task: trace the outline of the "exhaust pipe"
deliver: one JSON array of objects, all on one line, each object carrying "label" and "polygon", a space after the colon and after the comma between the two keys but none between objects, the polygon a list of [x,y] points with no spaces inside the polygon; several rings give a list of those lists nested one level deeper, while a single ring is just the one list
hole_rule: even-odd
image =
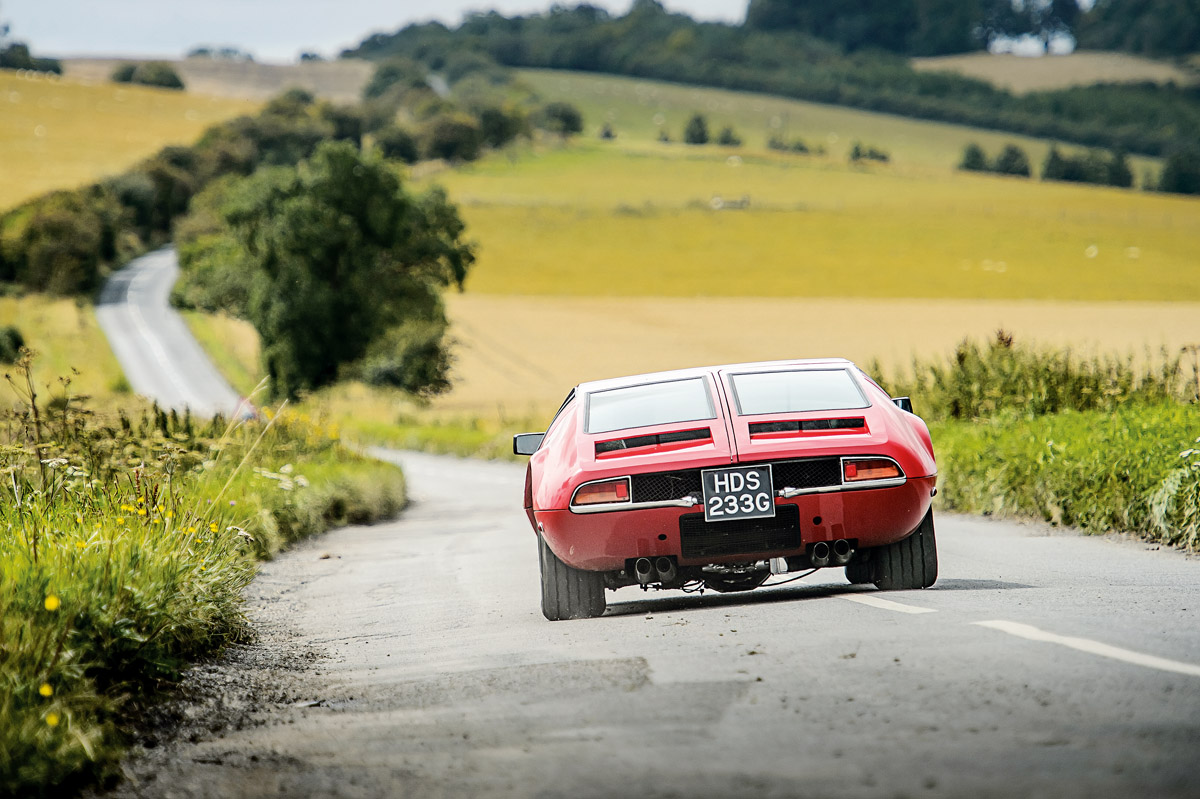
[{"label": "exhaust pipe", "polygon": [[814,544],[810,552],[810,561],[813,567],[819,568],[829,565],[831,552],[830,545],[826,542],[822,541]]},{"label": "exhaust pipe", "polygon": [[849,541],[845,539],[839,539],[832,544],[832,564],[840,566],[847,564],[851,558],[854,550],[851,546]]},{"label": "exhaust pipe", "polygon": [[669,557],[658,557],[654,564],[660,581],[664,583],[669,583],[675,580],[677,573],[675,564]]},{"label": "exhaust pipe", "polygon": [[634,566],[635,575],[638,582],[643,585],[650,583],[654,578],[654,570],[651,561],[647,558],[643,557],[636,560]]}]

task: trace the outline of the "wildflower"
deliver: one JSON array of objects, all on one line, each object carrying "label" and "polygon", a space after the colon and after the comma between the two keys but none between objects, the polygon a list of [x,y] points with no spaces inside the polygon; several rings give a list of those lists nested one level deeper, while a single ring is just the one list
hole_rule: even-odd
[{"label": "wildflower", "polygon": [[83,542],[76,542],[76,547],[79,549],[84,549],[87,545]]},{"label": "wildflower", "polygon": [[196,527],[192,526],[187,528],[187,532],[190,534],[194,534],[196,531]]},{"label": "wildflower", "polygon": [[218,525],[214,522],[215,523],[210,523],[210,531],[214,533],[218,532]]},{"label": "wildflower", "polygon": [[166,515],[165,515],[167,519],[173,519],[174,516],[173,512],[167,512]]},{"label": "wildflower", "polygon": [[83,523],[83,519],[82,515],[77,514],[76,516],[76,520],[77,524],[81,524]]},{"label": "wildflower", "polygon": [[138,497],[137,500],[137,505],[141,505],[145,503],[145,499],[142,497]]},{"label": "wildflower", "polygon": [[236,501],[234,500],[230,500],[229,504],[231,507],[236,506]]},{"label": "wildflower", "polygon": [[116,523],[119,525],[123,525],[125,520],[121,517],[116,518]]},{"label": "wildflower", "polygon": [[48,683],[43,683],[39,688],[39,694],[43,697],[50,697],[54,694],[53,687]]},{"label": "wildflower", "polygon": [[140,508],[138,511],[138,515],[141,516],[146,516],[147,512],[145,508]]},{"label": "wildflower", "polygon": [[56,611],[61,605],[60,599],[54,594],[48,594],[44,601],[44,606],[47,611]]},{"label": "wildflower", "polygon": [[50,712],[45,717],[46,723],[51,727],[56,727],[59,723],[60,719],[57,713]]}]

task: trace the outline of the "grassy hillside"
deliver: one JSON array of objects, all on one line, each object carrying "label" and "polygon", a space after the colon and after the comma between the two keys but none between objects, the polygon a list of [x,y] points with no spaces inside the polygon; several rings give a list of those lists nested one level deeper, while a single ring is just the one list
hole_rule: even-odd
[{"label": "grassy hillside", "polygon": [[65,79],[0,70],[0,162],[3,166],[3,177],[0,181],[0,211],[23,200],[53,189],[70,188],[120,171],[171,143],[191,143],[211,124],[255,109],[258,103],[210,97],[168,90],[110,84],[90,85]]},{"label": "grassy hillside", "polygon": [[1122,53],[1077,51],[1069,55],[1032,58],[1006,54],[994,55],[984,52],[959,55],[912,59],[912,66],[917,70],[935,72],[946,71],[984,80],[998,87],[1019,93],[1116,82],[1131,83],[1146,81],[1163,84],[1173,81],[1181,85],[1194,84],[1199,76],[1194,70],[1182,68],[1170,63]]},{"label": "grassy hillside", "polygon": [[[520,77],[544,97],[572,102],[583,111],[588,127],[586,134],[595,136],[606,120],[614,127],[619,139],[653,142],[664,129],[674,141],[681,141],[684,127],[693,112],[706,114],[712,134],[731,124],[750,148],[762,148],[770,137],[777,134],[789,141],[800,137],[811,147],[824,147],[831,155],[842,161],[856,139],[884,147],[902,170],[929,167],[948,169],[959,163],[964,146],[973,140],[991,152],[1012,141],[1026,150],[1034,164],[1040,165],[1049,149],[1049,142],[1024,136],[796,100],[769,95],[704,88],[614,76],[550,70],[520,70]],[[1133,159],[1136,176],[1157,165],[1156,159]]]}]

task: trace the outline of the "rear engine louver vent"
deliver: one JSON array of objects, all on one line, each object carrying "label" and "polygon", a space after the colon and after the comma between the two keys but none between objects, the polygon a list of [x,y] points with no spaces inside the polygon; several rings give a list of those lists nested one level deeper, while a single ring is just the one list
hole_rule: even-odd
[{"label": "rear engine louver vent", "polygon": [[657,446],[694,441],[711,441],[711,432],[709,428],[691,430],[677,431],[651,435],[628,437],[606,441],[596,442],[595,451],[597,455],[630,449]]},{"label": "rear engine louver vent", "polygon": [[865,418],[861,417],[849,418],[798,420],[763,422],[750,423],[749,430],[751,436],[762,435],[813,432],[824,432],[848,430],[865,430],[866,426]]}]

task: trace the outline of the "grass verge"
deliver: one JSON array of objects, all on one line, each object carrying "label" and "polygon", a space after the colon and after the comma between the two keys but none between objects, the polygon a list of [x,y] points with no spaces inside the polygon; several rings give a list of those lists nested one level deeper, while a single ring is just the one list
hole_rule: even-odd
[{"label": "grass verge", "polygon": [[1172,403],[1135,404],[1110,410],[1070,411],[1032,418],[1011,411],[984,421],[947,421],[930,425],[939,461],[941,503],[948,509],[994,516],[1029,516],[1095,533],[1118,531],[1136,533],[1150,540],[1195,551],[1200,549],[1200,405]]},{"label": "grass verge", "polygon": [[111,776],[124,749],[122,728],[157,687],[176,679],[186,664],[248,633],[241,611],[241,590],[254,575],[256,561],[298,538],[346,522],[367,522],[396,514],[404,502],[404,480],[399,469],[360,457],[340,446],[336,430],[298,414],[285,413],[267,421],[223,425],[148,409],[137,416],[96,417],[69,394],[70,384],[44,402],[35,395],[33,379],[17,371],[18,406],[6,421],[0,455],[4,500],[0,502],[0,795],[55,796],[73,785]]}]

